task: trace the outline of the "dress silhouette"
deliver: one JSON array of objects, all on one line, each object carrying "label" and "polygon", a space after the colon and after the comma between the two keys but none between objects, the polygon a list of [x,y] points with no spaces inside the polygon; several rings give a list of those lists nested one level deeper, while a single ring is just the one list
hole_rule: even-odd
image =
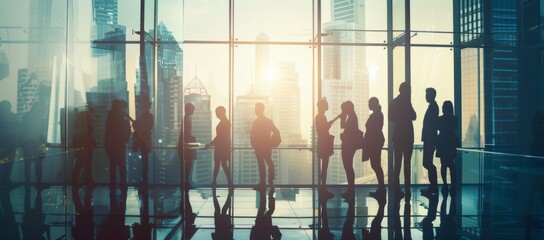
[{"label": "dress silhouette", "polygon": [[222,209],[221,208],[217,196],[216,188],[212,188],[213,199],[214,207],[214,216],[215,232],[211,234],[213,240],[233,240],[233,226],[231,222],[231,217],[230,213],[233,190],[229,188],[228,194],[225,202]]},{"label": "dress silhouette", "polygon": [[272,159],[272,148],[281,141],[280,132],[274,124],[272,120],[266,117],[264,114],[265,107],[263,103],[255,103],[255,114],[257,115],[257,119],[253,122],[250,135],[252,148],[254,148],[260,175],[260,180],[257,186],[261,188],[265,186],[265,179],[266,175],[265,166],[265,162],[268,167],[268,183],[272,185],[275,178],[275,170],[274,163]]},{"label": "dress silhouette", "polygon": [[191,177],[192,163],[196,156],[196,150],[189,147],[189,143],[193,143],[196,142],[196,138],[192,134],[192,116],[194,112],[195,108],[192,103],[187,103],[184,108],[185,114],[183,119],[182,128],[178,142],[178,152],[180,159],[180,171],[182,179],[182,185],[187,188],[191,188]]},{"label": "dress silhouette", "polygon": [[72,145],[75,151],[75,163],[74,168],[72,174],[72,185],[77,187],[79,183],[79,178],[82,168],[84,168],[85,178],[85,183],[88,185],[94,185],[92,174],[92,163],[93,151],[96,146],[96,142],[95,137],[93,132],[94,130],[92,123],[92,114],[93,110],[91,108],[84,111],[76,113],[75,125]]},{"label": "dress silhouette", "polygon": [[214,153],[214,163],[213,178],[212,185],[216,186],[217,182],[217,177],[219,170],[220,165],[222,166],[228,182],[229,187],[233,185],[230,168],[229,169],[228,163],[230,159],[231,153],[231,140],[230,133],[231,125],[226,115],[226,109],[222,106],[218,106],[215,111],[217,118],[221,119],[216,128],[216,136],[210,143],[205,146],[208,148],[211,146],[215,146]]},{"label": "dress silhouette", "polygon": [[393,122],[394,126],[393,133],[393,139],[392,139],[394,151],[394,176],[393,176],[396,195],[401,199],[404,195],[400,190],[400,175],[402,162],[404,157],[404,167],[405,189],[408,196],[405,200],[408,201],[410,192],[411,176],[411,158],[413,149],[414,137],[413,121],[416,120],[416,113],[412,106],[410,98],[411,98],[411,88],[408,82],[404,82],[400,84],[399,90],[400,94],[391,101],[389,109],[389,121]]},{"label": "dress silhouette", "polygon": [[340,118],[340,126],[343,131],[340,136],[341,140],[341,144],[342,158],[343,164],[346,174],[348,185],[348,191],[342,194],[343,197],[347,198],[354,194],[354,185],[355,175],[353,165],[353,160],[354,156],[359,144],[361,144],[357,142],[361,140],[358,135],[360,131],[359,129],[357,116],[355,112],[354,105],[351,101],[345,101],[341,106],[342,111],[339,116]]},{"label": "dress silhouette", "polygon": [[24,162],[25,180],[27,184],[30,183],[31,177],[31,163],[35,161],[35,172],[37,185],[41,185],[42,175],[42,164],[44,157],[45,159],[44,149],[46,141],[46,137],[43,124],[45,121],[43,106],[41,102],[35,102],[32,106],[29,112],[23,115],[21,122],[20,137],[20,144],[23,152]]},{"label": "dress silhouette", "polygon": [[384,119],[383,114],[381,111],[381,106],[378,99],[375,97],[370,98],[368,103],[369,109],[374,112],[370,115],[365,125],[366,131],[364,138],[364,145],[363,154],[370,159],[371,166],[375,173],[377,178],[379,187],[377,191],[369,193],[371,194],[369,195],[381,201],[385,201],[386,191],[384,183],[384,175],[383,170],[381,164],[381,154],[383,147],[385,139],[382,131]]},{"label": "dress silhouette", "polygon": [[259,206],[257,215],[255,221],[255,225],[251,228],[250,235],[250,240],[260,240],[281,239],[282,235],[278,227],[272,224],[272,216],[275,210],[275,198],[274,196],[275,190],[273,186],[269,191],[268,196],[269,204],[268,211],[266,211],[266,189],[262,188],[258,190],[259,196]]},{"label": "dress silhouette", "polygon": [[438,136],[437,132],[438,128],[438,121],[439,109],[437,104],[435,100],[436,94],[436,90],[433,88],[426,88],[426,100],[429,104],[424,117],[423,124],[422,134],[423,148],[423,166],[427,169],[430,185],[428,189],[422,190],[422,194],[426,196],[437,193],[437,173],[436,168],[433,163],[435,149],[437,144]]},{"label": "dress silhouette", "polygon": [[125,118],[125,114],[124,110],[126,107],[126,102],[115,98],[112,103],[112,109],[108,111],[105,132],[105,147],[109,160],[110,191],[114,191],[116,186],[116,178],[117,168],[119,171],[121,191],[127,188],[126,163],[126,145],[129,140],[131,129],[129,122]]},{"label": "dress silhouette", "polygon": [[4,160],[0,165],[0,185],[8,184],[11,183],[10,178],[13,165],[15,159],[16,149],[18,145],[18,121],[16,116],[11,110],[12,106],[10,102],[6,100],[0,102],[0,159]]},{"label": "dress silhouette", "polygon": [[133,146],[135,152],[139,150],[142,158],[142,182],[144,185],[149,183],[148,182],[149,154],[152,150],[152,130],[154,123],[154,116],[150,112],[151,103],[147,100],[143,100],[141,106],[141,113],[133,124],[134,131],[134,139]]},{"label": "dress silhouette", "polygon": [[447,168],[451,169],[450,170],[451,183],[455,182],[456,173],[454,163],[455,165],[456,151],[457,147],[459,147],[459,140],[455,130],[457,127],[457,119],[453,113],[453,105],[451,101],[445,101],[442,107],[443,115],[439,117],[438,122],[438,128],[439,132],[438,138],[437,151],[436,155],[440,157],[441,163],[441,169],[442,179],[444,184],[444,188],[447,188],[448,185],[447,180]]},{"label": "dress silhouette", "polygon": [[331,192],[326,191],[327,173],[329,161],[329,157],[334,153],[333,149],[334,141],[334,136],[329,133],[329,131],[332,125],[337,118],[331,121],[328,121],[324,113],[328,110],[328,103],[325,97],[324,99],[319,100],[317,104],[318,109],[318,113],[315,117],[315,123],[317,135],[318,136],[317,143],[317,154],[321,164],[320,173],[320,180],[319,184],[321,189],[320,193],[323,193],[326,197],[330,198],[334,196]]}]

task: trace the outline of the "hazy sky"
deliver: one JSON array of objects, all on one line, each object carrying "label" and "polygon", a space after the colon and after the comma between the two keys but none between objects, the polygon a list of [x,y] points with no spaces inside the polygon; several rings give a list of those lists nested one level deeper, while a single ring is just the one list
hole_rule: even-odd
[{"label": "hazy sky", "polygon": [[[253,41],[260,32],[267,34],[272,41],[307,42],[312,39],[312,0],[236,0],[234,6],[234,37],[241,41]],[[229,2],[216,0],[159,0],[158,13],[158,22],[163,21],[180,43],[184,40],[228,41],[229,12]],[[424,98],[424,89],[431,86],[437,87],[439,106],[444,99],[453,99],[453,52],[448,48],[428,48],[412,48],[412,69],[413,101],[420,118],[416,123],[416,130],[420,124],[426,105]],[[219,105],[228,105],[228,45],[220,44],[181,44],[184,54],[184,80],[187,84],[198,70],[198,77],[203,81],[212,97],[212,109]],[[69,25],[75,36],[75,52],[70,61],[82,74],[74,79],[76,87],[81,90],[87,89],[94,85],[92,80],[96,73],[96,67],[90,54],[91,0],[72,1],[74,9],[74,23]],[[288,46],[284,45],[270,45],[270,63],[281,61],[295,61],[301,87],[301,104],[302,134],[308,139],[312,120],[312,94],[311,90],[312,78],[312,49],[305,45]],[[412,0],[412,31],[452,31],[452,0]],[[28,40],[28,0],[4,1],[0,4],[0,27],[15,26],[23,28],[8,30],[0,28],[0,37],[4,40]],[[369,72],[369,88],[370,96],[377,96],[386,110],[387,52],[383,47],[365,47],[367,68]],[[10,76],[0,81],[0,100],[10,100],[15,108],[17,76],[17,70],[26,67],[28,54],[26,44],[1,44],[0,54],[6,53],[10,63]],[[255,45],[246,45],[240,44],[234,50],[234,96],[241,95],[247,92],[253,82]],[[131,33],[132,29],[139,30],[139,1],[127,0],[119,0],[119,24],[127,26],[127,40],[138,40],[138,35]],[[365,30],[386,30],[386,0],[366,0],[365,5]],[[127,80],[131,92],[138,64],[138,44],[128,44],[127,49]],[[451,34],[432,34],[420,32],[412,38],[412,43],[431,43],[448,44],[451,40]],[[403,75],[403,49],[399,48],[395,50],[395,77]],[[383,43],[386,37],[384,32],[366,34],[366,42]],[[330,4],[323,0],[322,23],[330,21]],[[148,4],[146,30],[152,29],[152,6]],[[401,16],[402,7],[395,7],[396,16]],[[56,4],[65,5],[66,0],[51,0]],[[396,22],[395,26],[401,26],[403,22],[395,18]]]}]

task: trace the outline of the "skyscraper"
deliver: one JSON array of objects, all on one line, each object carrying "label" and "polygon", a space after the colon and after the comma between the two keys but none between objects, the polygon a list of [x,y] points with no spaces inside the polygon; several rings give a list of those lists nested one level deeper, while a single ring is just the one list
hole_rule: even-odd
[{"label": "skyscraper", "polygon": [[[359,128],[364,127],[364,123],[369,114],[365,104],[369,98],[368,89],[368,73],[366,69],[365,52],[363,47],[353,46],[324,46],[323,51],[322,96],[327,98],[329,105],[329,112],[328,118],[331,119],[337,116],[341,111],[339,106],[344,102],[349,100],[353,102],[359,119]],[[325,35],[323,42],[344,43],[357,43],[364,42],[365,35],[361,30],[365,30],[364,11],[365,13],[364,5],[362,0],[351,1],[345,0],[332,0],[331,22],[322,24]],[[341,183],[346,182],[345,174],[339,154],[334,154],[330,159],[328,178],[331,183]],[[355,161],[356,177],[360,177],[363,172],[362,165],[359,161]],[[334,125],[330,131],[332,135],[339,136],[341,131],[338,125]],[[335,145],[340,145],[340,139],[336,137]]]},{"label": "skyscraper", "polygon": [[255,94],[260,95],[264,95],[266,96],[270,94],[268,90],[268,85],[267,74],[270,70],[269,61],[269,46],[266,44],[261,44],[269,41],[269,37],[264,33],[261,32],[256,38],[255,41],[260,42],[255,47],[255,67],[254,90]]},{"label": "skyscraper", "polygon": [[[192,103],[195,107],[194,113],[192,117],[192,135],[195,136],[197,142],[205,144],[210,142],[212,138],[212,115],[210,107],[211,97],[203,84],[196,75],[186,86],[184,90],[184,100],[185,104]],[[208,150],[197,150],[197,157],[193,160],[192,181],[197,184],[210,184],[212,179],[213,155],[212,151]]]},{"label": "skyscraper", "polygon": [[[281,146],[304,148],[308,142],[301,137],[301,93],[299,83],[299,76],[295,69],[295,62],[275,62],[273,69],[275,76],[272,82],[272,89],[271,93],[273,110],[274,121],[282,136],[282,141]],[[311,183],[311,173],[306,169],[311,169],[311,160],[308,156],[308,151],[290,150],[280,150],[279,157],[282,166],[279,173],[286,182],[290,184],[299,183]]]}]

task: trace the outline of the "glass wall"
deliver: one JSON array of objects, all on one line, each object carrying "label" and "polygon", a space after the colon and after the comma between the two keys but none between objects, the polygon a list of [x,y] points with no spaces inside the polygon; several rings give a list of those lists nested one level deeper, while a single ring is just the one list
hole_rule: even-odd
[{"label": "glass wall", "polygon": [[[425,88],[436,87],[439,107],[446,100],[454,101],[453,58],[453,7],[450,1],[385,1],[363,0],[350,1],[292,0],[279,1],[231,0],[206,1],[192,0],[146,0],[142,2],[130,0],[23,0],[0,3],[0,100],[11,105],[10,113],[17,122],[13,137],[18,135],[18,143],[9,156],[10,182],[40,184],[59,187],[43,200],[58,207],[58,214],[74,213],[75,209],[62,204],[65,193],[71,201],[80,192],[66,194],[66,188],[84,180],[85,174],[75,169],[80,131],[92,131],[96,144],[91,158],[92,179],[98,186],[108,186],[113,170],[106,148],[106,123],[115,98],[122,101],[121,108],[127,125],[144,115],[148,101],[153,121],[152,150],[146,167],[143,152],[132,148],[136,127],[130,128],[131,135],[126,141],[126,176],[118,176],[121,185],[124,177],[133,188],[143,181],[166,188],[179,186],[180,180],[180,163],[177,148],[183,127],[184,107],[188,102],[195,106],[192,122],[192,132],[200,146],[210,142],[216,134],[216,107],[224,106],[231,123],[232,147],[230,165],[235,185],[248,186],[258,183],[258,169],[250,139],[251,124],[255,118],[254,105],[259,102],[266,104],[265,115],[271,118],[282,134],[282,143],[273,152],[277,185],[312,185],[318,182],[314,120],[317,101],[325,96],[329,102],[328,120],[334,119],[340,112],[340,104],[349,100],[354,103],[360,129],[366,132],[365,123],[369,116],[368,99],[377,96],[382,106],[387,149],[389,143],[388,104],[397,94],[400,82],[411,81],[412,101],[418,116],[414,123],[416,148],[421,144],[422,121],[427,105],[424,96]],[[198,148],[190,178],[194,186],[208,187],[212,181],[214,151]],[[341,157],[340,126],[336,121],[329,132],[335,136],[335,153],[330,160],[327,183],[347,184]],[[463,115],[462,132],[470,132],[474,114],[479,128],[468,141],[482,142],[480,97],[463,100],[463,108],[470,108],[470,116]],[[357,184],[377,184],[370,162],[362,162],[360,149],[353,159]],[[165,214],[178,202],[180,193],[172,188],[155,194],[155,212]],[[463,68],[463,78],[478,78],[479,60]],[[384,150],[381,163],[385,170],[392,167],[392,159]],[[413,175],[414,183],[427,183],[426,172]],[[477,91],[474,83],[463,82],[463,91]],[[420,150],[415,149],[412,166],[421,162]],[[463,54],[476,57],[479,50],[464,50]],[[226,184],[225,175],[220,171],[218,184]],[[107,205],[105,198],[94,201],[95,206]],[[142,176],[143,169],[150,169],[147,177]],[[407,30],[406,19],[412,22]],[[462,141],[467,147],[473,143]]]}]

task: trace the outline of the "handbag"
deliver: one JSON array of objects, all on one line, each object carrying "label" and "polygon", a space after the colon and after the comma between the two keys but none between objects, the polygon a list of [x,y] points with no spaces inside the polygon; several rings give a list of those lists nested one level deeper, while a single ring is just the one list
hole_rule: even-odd
[{"label": "handbag", "polygon": [[355,143],[356,149],[363,149],[364,143],[364,133],[359,128],[356,132],[356,133]]}]

